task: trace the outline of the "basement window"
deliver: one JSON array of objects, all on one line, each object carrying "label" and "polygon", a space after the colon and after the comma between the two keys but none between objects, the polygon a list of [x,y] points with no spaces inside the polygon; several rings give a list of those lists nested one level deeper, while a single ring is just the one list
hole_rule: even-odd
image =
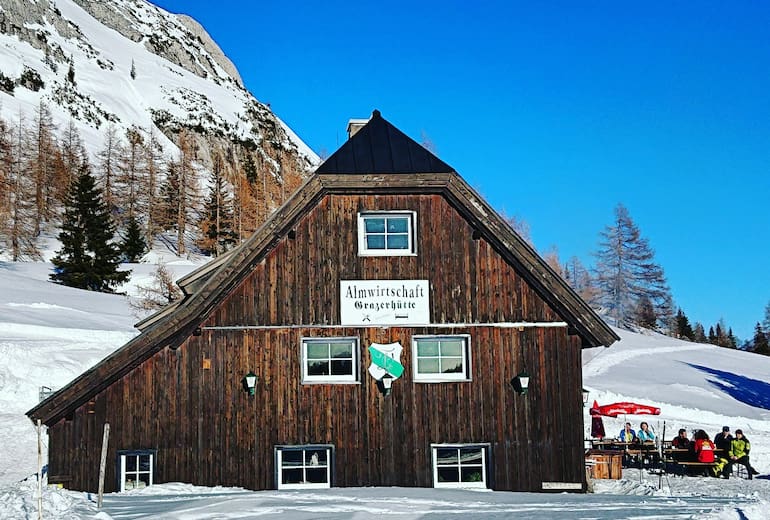
[{"label": "basement window", "polygon": [[333,445],[302,445],[298,446],[275,446],[275,465],[277,473],[276,483],[279,490],[288,489],[331,488],[331,469],[333,461],[334,449]]},{"label": "basement window", "polygon": [[118,458],[118,488],[120,492],[144,488],[153,484],[154,466],[156,450],[118,450],[117,454]]},{"label": "basement window", "polygon": [[337,338],[302,338],[302,383],[357,383],[359,378],[359,341],[357,337],[341,337]]},{"label": "basement window", "polygon": [[394,211],[392,212],[366,212],[358,214],[358,246],[359,256],[411,256],[416,255],[415,235],[416,229],[416,212],[410,211]]},{"label": "basement window", "polygon": [[431,336],[412,336],[414,367],[414,381],[421,382],[470,381],[470,335],[433,335]]},{"label": "basement window", "polygon": [[488,488],[488,458],[489,444],[470,444],[448,445],[432,445],[433,472],[434,488]]}]

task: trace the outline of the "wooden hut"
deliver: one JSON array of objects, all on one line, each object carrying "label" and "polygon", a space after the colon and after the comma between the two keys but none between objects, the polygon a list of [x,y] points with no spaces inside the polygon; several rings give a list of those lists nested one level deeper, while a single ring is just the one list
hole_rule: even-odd
[{"label": "wooden hut", "polygon": [[103,424],[111,424],[105,490],[118,491],[169,481],[263,489],[369,486],[476,487],[514,491],[585,490],[580,348],[611,344],[619,338],[451,167],[401,132],[377,112],[303,184],[248,241],[179,281],[185,299],[138,324],[142,333],[26,414],[48,426],[50,475],[72,489],[96,491]]}]

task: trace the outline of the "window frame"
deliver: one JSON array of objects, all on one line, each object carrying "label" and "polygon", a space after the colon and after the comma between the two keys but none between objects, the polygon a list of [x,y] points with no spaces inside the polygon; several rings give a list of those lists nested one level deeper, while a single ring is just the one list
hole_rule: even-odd
[{"label": "window frame", "polygon": [[[417,212],[409,210],[390,210],[386,211],[363,211],[358,213],[358,256],[417,256],[417,248],[416,244],[417,240]],[[408,227],[407,231],[408,239],[408,247],[405,249],[370,249],[367,245],[367,234],[365,224],[367,218],[388,218],[390,217],[403,217],[407,219]],[[387,229],[384,234],[387,236]]]},{"label": "window frame", "polygon": [[[360,338],[356,336],[326,337],[315,337],[302,337],[300,341],[301,359],[301,384],[360,384]],[[317,343],[327,343],[340,342],[343,341],[349,342],[352,346],[352,373],[349,375],[312,375],[308,374],[308,344]],[[333,358],[329,357],[330,363]]]},{"label": "window frame", "polygon": [[[327,489],[332,487],[334,474],[333,470],[335,457],[335,448],[333,444],[308,444],[306,445],[278,445],[274,446],[275,480],[277,490],[308,489]],[[291,468],[294,469],[302,469],[305,479],[307,475],[307,468],[319,468],[324,466],[315,466],[305,463],[305,457],[304,452],[313,451],[326,450],[326,483],[295,483],[283,484],[283,452],[288,451],[299,451],[303,452],[303,465]]]},{"label": "window frame", "polygon": [[[470,334],[443,334],[441,335],[415,335],[411,337],[413,370],[413,380],[416,382],[431,383],[444,382],[462,382],[471,381],[471,371],[472,367],[471,358],[471,338]],[[440,340],[457,339],[462,340],[463,344],[462,355],[463,366],[461,372],[453,373],[421,373],[419,370],[419,360],[418,343],[422,340]],[[441,360],[441,355],[437,357]]]},{"label": "window frame", "polygon": [[[458,443],[456,444],[431,444],[431,463],[433,478],[433,484],[434,488],[487,489],[491,488],[491,443]],[[457,467],[460,477],[460,481],[456,482],[443,482],[439,481],[438,464],[437,454],[439,449],[456,449],[458,452],[457,465],[444,464],[443,467]],[[477,449],[481,450],[481,464],[463,464],[458,453],[461,449]],[[481,481],[462,482],[462,467],[469,468],[481,467]]]},{"label": "window frame", "polygon": [[[117,450],[116,455],[116,468],[117,488],[118,492],[123,492],[127,491],[126,487],[127,475],[132,475],[136,477],[135,481],[139,481],[139,476],[143,474],[149,475],[149,483],[146,484],[146,487],[152,486],[155,481],[155,467],[157,460],[157,450],[153,449],[135,449],[131,450]],[[126,457],[137,457],[136,471],[126,472]],[[138,457],[149,456],[149,470],[145,471],[141,471]],[[142,489],[135,487],[131,489]]]}]

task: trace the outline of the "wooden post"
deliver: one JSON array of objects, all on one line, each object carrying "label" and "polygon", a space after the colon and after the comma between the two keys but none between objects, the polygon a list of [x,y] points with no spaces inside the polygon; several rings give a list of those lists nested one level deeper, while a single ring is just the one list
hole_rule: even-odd
[{"label": "wooden post", "polygon": [[97,506],[100,510],[102,506],[105,475],[105,471],[109,434],[109,423],[105,423],[104,428],[102,448],[100,462],[100,466],[98,490],[98,497]]},{"label": "wooden post", "polygon": [[43,477],[42,472],[42,442],[41,429],[42,431],[41,419],[37,419],[37,436],[38,458],[38,520],[42,520],[43,516],[43,503],[42,494],[43,490],[42,481]]}]

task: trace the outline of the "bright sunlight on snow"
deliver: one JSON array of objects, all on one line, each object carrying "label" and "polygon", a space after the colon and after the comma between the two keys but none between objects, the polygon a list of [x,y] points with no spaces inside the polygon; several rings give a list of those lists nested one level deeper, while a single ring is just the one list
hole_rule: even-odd
[{"label": "bright sunlight on snow", "polygon": [[[44,488],[44,518],[93,519],[220,519],[267,518],[300,519],[324,517],[341,519],[390,517],[407,518],[556,518],[571,519],[666,518],[765,519],[770,501],[770,396],[770,358],[734,350],[685,342],[652,333],[633,333],[616,329],[622,340],[611,347],[584,350],[584,385],[599,404],[630,400],[661,407],[661,416],[603,418],[607,434],[615,436],[627,419],[636,428],[641,420],[648,420],[657,434],[670,439],[679,428],[704,428],[712,437],[724,425],[743,429],[752,444],[752,463],[762,474],[754,480],[652,475],[645,470],[625,469],[621,480],[594,480],[594,492],[585,495],[511,493],[486,491],[391,488],[338,488],[309,492],[250,491],[236,488],[203,488],[180,483],[168,483],[105,497],[103,509],[97,510],[95,496],[49,486]],[[126,297],[77,290],[48,282],[51,264],[0,262],[0,519],[37,519],[37,488],[35,478],[37,459],[35,428],[24,413],[37,403],[40,386],[59,388],[136,335],[133,325],[136,321]],[[182,259],[156,252],[145,257],[145,263],[127,265],[132,271],[132,281],[120,290],[135,295],[136,284],[147,284],[158,260],[162,258],[178,279],[201,264],[199,259]],[[591,423],[586,407],[583,428],[587,438]]]}]

